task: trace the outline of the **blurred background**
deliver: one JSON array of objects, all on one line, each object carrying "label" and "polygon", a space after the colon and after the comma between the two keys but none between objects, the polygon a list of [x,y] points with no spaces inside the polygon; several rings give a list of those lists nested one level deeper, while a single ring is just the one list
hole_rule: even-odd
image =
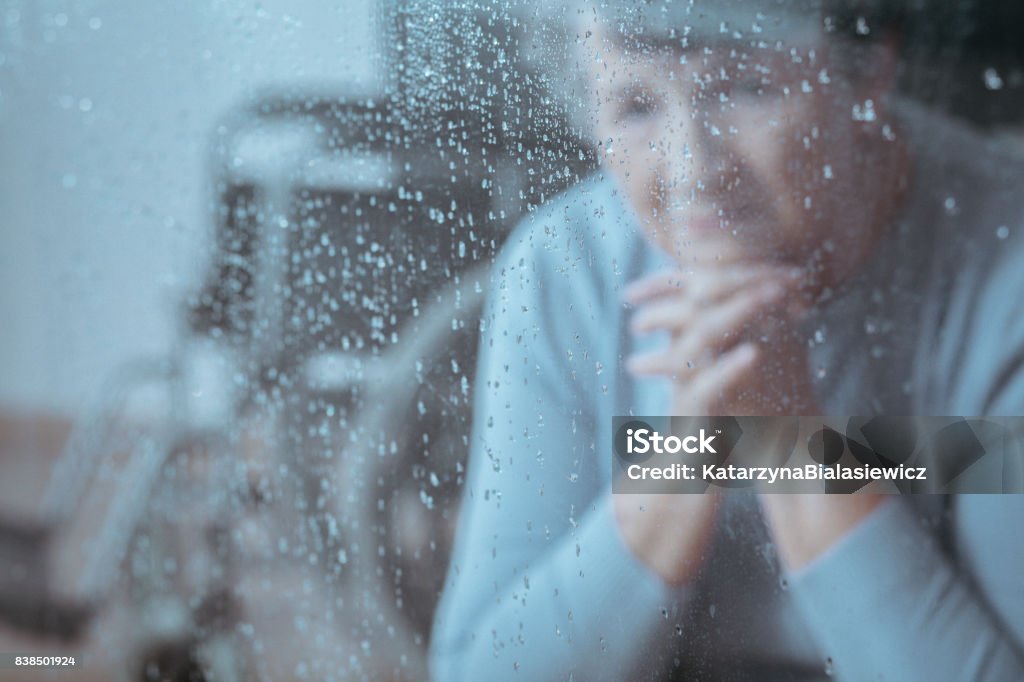
[{"label": "blurred background", "polygon": [[[551,55],[568,42],[550,8],[523,0],[276,0],[162,4],[103,0],[0,0],[0,652],[79,654],[74,680],[423,679],[430,621],[444,575],[468,442],[479,311],[489,285],[488,267],[508,232],[530,209],[594,170],[594,154],[554,104]],[[1024,72],[1019,36],[1024,12],[1009,2],[907,3],[903,88],[910,95],[1019,145]],[[19,679],[20,671],[0,669],[0,679]]]}]

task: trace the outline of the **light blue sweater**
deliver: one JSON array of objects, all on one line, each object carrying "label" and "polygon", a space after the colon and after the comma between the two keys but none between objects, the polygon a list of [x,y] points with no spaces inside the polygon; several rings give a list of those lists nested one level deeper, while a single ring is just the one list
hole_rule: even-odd
[{"label": "light blue sweater", "polygon": [[[727,495],[703,572],[692,585],[672,590],[629,554],[610,509],[611,417],[618,414],[665,414],[668,388],[661,380],[636,381],[622,371],[624,357],[664,339],[634,339],[625,331],[629,310],[621,302],[624,285],[666,263],[664,256],[646,244],[611,181],[598,177],[551,201],[513,232],[497,265],[483,332],[471,458],[456,544],[431,643],[432,674],[439,680],[809,679],[884,680],[1024,680],[1024,495],[892,498],[821,557],[795,575],[780,569],[753,495]],[[894,225],[871,265],[831,300],[814,324],[813,370],[821,403],[829,414],[1019,415],[1024,405],[1024,257],[1024,202],[1019,195],[1024,167],[957,126],[918,114],[914,121],[917,161],[903,220]]]}]

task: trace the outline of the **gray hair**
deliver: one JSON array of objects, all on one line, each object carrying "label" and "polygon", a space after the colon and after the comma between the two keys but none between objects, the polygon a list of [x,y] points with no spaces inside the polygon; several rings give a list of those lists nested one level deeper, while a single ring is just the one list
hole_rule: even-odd
[{"label": "gray hair", "polygon": [[525,35],[521,41],[524,64],[537,71],[546,85],[548,104],[561,110],[574,134],[584,139],[593,139],[594,96],[593,85],[588,78],[584,50],[594,49],[594,43],[587,44],[593,26],[599,23],[610,30],[610,38],[623,46],[640,50],[662,47],[686,48],[695,44],[706,45],[723,42],[767,46],[831,34],[848,40],[834,40],[840,65],[854,67],[862,62],[863,45],[882,34],[884,28],[894,26],[902,17],[900,0],[628,0],[575,0],[567,3],[533,7],[522,15]]}]

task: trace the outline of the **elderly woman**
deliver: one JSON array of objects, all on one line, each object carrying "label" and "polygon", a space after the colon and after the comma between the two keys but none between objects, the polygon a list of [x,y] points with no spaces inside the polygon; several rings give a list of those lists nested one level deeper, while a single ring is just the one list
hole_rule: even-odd
[{"label": "elderly woman", "polygon": [[431,645],[436,679],[812,679],[832,675],[851,680],[1024,679],[1024,538],[1012,529],[1024,522],[1024,501],[1015,496],[611,495],[613,415],[1014,414],[1024,402],[1024,316],[1020,311],[1021,263],[1012,238],[1024,214],[1016,185],[1024,167],[966,130],[896,96],[898,36],[866,16],[845,20],[809,0],[656,3],[618,1],[570,11],[577,82],[571,102],[591,113],[589,128],[602,154],[596,176],[552,200],[512,234],[498,263],[482,342],[473,448],[459,533]]}]

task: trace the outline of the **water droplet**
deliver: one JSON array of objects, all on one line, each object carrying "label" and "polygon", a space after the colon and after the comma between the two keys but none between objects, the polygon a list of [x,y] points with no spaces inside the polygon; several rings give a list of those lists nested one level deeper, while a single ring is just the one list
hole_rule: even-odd
[{"label": "water droplet", "polygon": [[996,231],[996,235],[998,239],[1002,240],[1008,238],[1010,232],[1007,226],[1003,225],[998,227]]},{"label": "water droplet", "polygon": [[434,500],[432,496],[428,495],[425,491],[421,489],[419,495],[421,501],[424,506],[428,509],[434,509]]},{"label": "water droplet", "polygon": [[993,91],[1002,89],[1004,83],[1001,77],[994,68],[989,67],[984,71],[983,76],[985,87],[989,90]]}]

